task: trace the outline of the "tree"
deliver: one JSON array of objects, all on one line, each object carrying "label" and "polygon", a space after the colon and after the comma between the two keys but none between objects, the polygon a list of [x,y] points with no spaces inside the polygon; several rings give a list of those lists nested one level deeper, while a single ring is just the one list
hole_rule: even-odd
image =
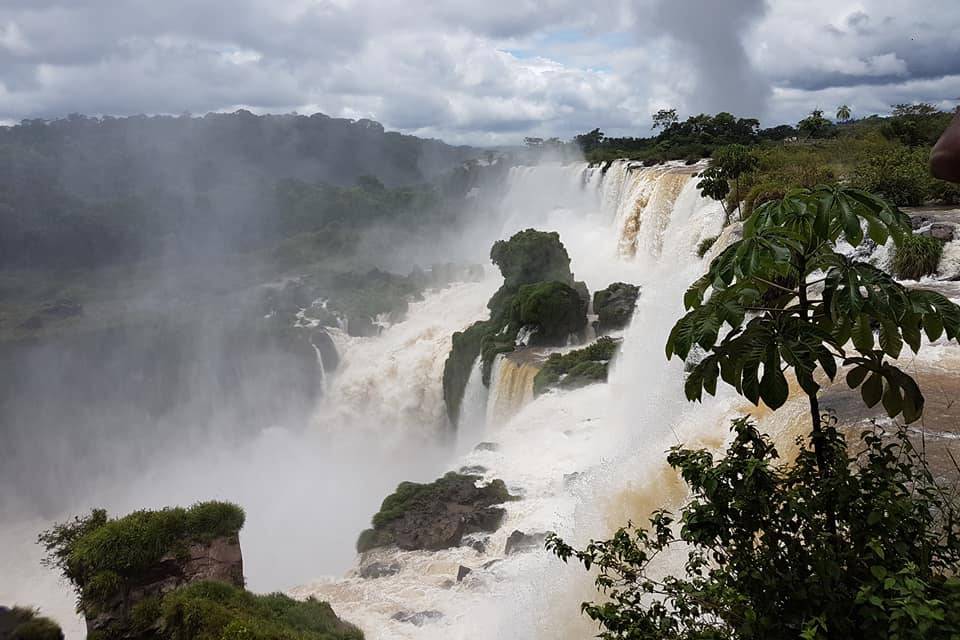
[{"label": "tree", "polygon": [[729,193],[729,180],[734,182],[738,218],[743,219],[740,203],[741,197],[739,180],[742,175],[754,169],[758,162],[756,158],[746,146],[734,144],[719,148],[713,155],[710,167],[701,173],[701,179],[697,185],[703,195],[723,202]]},{"label": "tree", "polygon": [[[814,446],[821,463],[824,456],[816,374],[819,370],[832,380],[837,374],[837,361],[853,366],[846,378],[850,388],[860,387],[863,400],[870,408],[881,402],[890,418],[901,415],[908,424],[921,416],[924,399],[914,379],[885,358],[898,358],[905,343],[916,353],[921,345],[921,329],[931,341],[942,336],[955,341],[960,333],[960,308],[936,292],[905,288],[882,270],[837,252],[837,244],[843,241],[856,248],[868,238],[881,246],[891,237],[898,247],[912,231],[908,217],[879,197],[847,186],[794,190],[781,200],[763,203],[745,223],[743,239],[732,244],[711,262],[708,273],[692,285],[683,298],[688,311],[674,326],[666,347],[667,356],[686,358],[696,344],[709,354],[693,367],[684,386],[688,399],[701,400],[703,390],[715,394],[718,376],[752,402],[778,409],[787,399],[789,388],[784,370],[791,369],[809,401]],[[721,340],[722,325],[730,327]]]},{"label": "tree", "polygon": [[652,117],[652,128],[665,130],[678,122],[678,117],[676,109],[659,109]]},{"label": "tree", "polygon": [[596,128],[588,133],[576,135],[574,141],[580,148],[583,153],[587,154],[596,149],[599,148],[603,141],[604,135],[599,128]]},{"label": "tree", "polygon": [[797,128],[801,133],[805,134],[806,138],[818,138],[827,137],[832,127],[831,123],[823,115],[823,111],[819,109],[815,109],[805,118],[798,123]]},{"label": "tree", "polygon": [[837,120],[841,122],[848,122],[851,118],[851,110],[849,106],[844,104],[837,109],[836,116]]},{"label": "tree", "polygon": [[[906,289],[883,271],[837,252],[839,242],[856,247],[866,240],[901,243],[912,232],[908,217],[880,198],[846,186],[793,190],[782,199],[763,204],[744,225],[743,238],[722,251],[683,297],[688,312],[674,325],[666,347],[666,356],[686,358],[697,345],[707,353],[689,372],[684,391],[690,401],[715,392],[720,378],[752,402],[778,409],[790,395],[786,372],[791,371],[809,400],[812,449],[802,448],[794,464],[776,464],[777,450],[747,419],[733,421],[734,438],[723,459],[715,462],[710,453],[674,447],[667,458],[693,492],[679,519],[662,510],[654,513],[646,530],[627,525],[607,541],[592,542],[579,551],[553,535],[546,546],[565,561],[572,557],[597,570],[596,586],[608,596],[604,603],[585,603],[582,611],[601,624],[601,638],[631,640],[807,639],[954,638],[960,626],[960,511],[955,496],[945,494],[901,428],[893,445],[877,431],[864,435],[864,449],[849,456],[845,439],[819,410],[820,372],[832,381],[838,373],[838,362],[850,367],[845,379],[871,408],[881,402],[888,416],[914,422],[923,412],[923,397],[914,379],[886,359],[899,357],[904,343],[917,353],[922,337],[959,339],[960,308],[935,292]],[[688,550],[683,576],[650,571],[652,560],[679,542]]]}]

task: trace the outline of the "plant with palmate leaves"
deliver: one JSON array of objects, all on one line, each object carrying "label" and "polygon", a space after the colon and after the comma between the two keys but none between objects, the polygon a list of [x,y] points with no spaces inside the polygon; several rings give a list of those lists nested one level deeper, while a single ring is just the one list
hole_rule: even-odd
[{"label": "plant with palmate leaves", "polygon": [[905,288],[882,270],[836,251],[842,241],[856,248],[868,238],[881,246],[891,237],[898,246],[912,231],[908,216],[879,197],[850,187],[822,187],[790,191],[783,199],[765,203],[744,223],[742,239],[729,246],[711,262],[708,272],[690,287],[683,298],[687,313],[674,325],[666,346],[667,357],[685,358],[698,345],[707,355],[691,369],[684,386],[688,400],[701,400],[703,390],[714,395],[719,377],[752,402],[776,409],[786,402],[790,389],[785,372],[790,369],[809,401],[815,451],[823,469],[823,458],[818,371],[833,381],[839,363],[852,366],[845,379],[851,388],[860,388],[863,401],[871,408],[880,402],[890,417],[901,415],[908,424],[920,418],[925,400],[914,379],[887,358],[898,358],[905,342],[915,353],[921,348],[921,330],[932,342],[943,335],[954,341],[960,333],[960,308],[936,292]]}]

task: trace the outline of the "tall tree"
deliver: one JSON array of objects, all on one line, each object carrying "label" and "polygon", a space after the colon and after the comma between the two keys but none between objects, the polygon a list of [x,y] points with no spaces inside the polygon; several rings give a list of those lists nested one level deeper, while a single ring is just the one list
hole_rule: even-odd
[{"label": "tall tree", "polygon": [[[960,337],[960,307],[934,291],[907,289],[882,270],[838,252],[841,241],[856,248],[868,238],[880,246],[890,238],[899,246],[912,231],[908,216],[874,195],[849,187],[821,187],[811,190],[794,190],[781,200],[762,204],[744,224],[743,239],[732,244],[713,260],[707,273],[690,287],[684,299],[688,311],[673,328],[666,349],[667,355],[686,358],[696,344],[708,353],[690,372],[684,389],[689,400],[700,400],[703,391],[715,394],[718,376],[756,405],[761,401],[774,410],[785,403],[790,389],[784,372],[791,369],[809,401],[815,450],[823,462],[818,370],[832,380],[837,374],[838,362],[852,367],[846,379],[851,388],[859,387],[864,402],[871,407],[881,402],[890,417],[901,415],[908,424],[920,418],[925,401],[914,379],[886,358],[898,358],[905,343],[916,353],[921,347],[921,329],[932,342],[944,335],[952,341]],[[721,339],[723,325],[730,327]]]},{"label": "tall tree", "polygon": [[809,116],[803,119],[798,124],[796,128],[808,138],[818,138],[825,137],[830,132],[831,124],[823,115],[823,110],[816,109],[811,112]]},{"label": "tall tree", "polygon": [[652,129],[666,129],[678,122],[677,109],[659,109],[652,117]]},{"label": "tall tree", "polygon": [[[729,182],[733,180],[736,204],[739,220],[743,219],[740,202],[742,198],[739,187],[741,176],[755,168],[758,162],[756,158],[746,146],[734,144],[717,149],[714,153],[709,167],[701,173],[701,178],[697,185],[703,195],[723,202],[730,193]],[[728,207],[724,205],[725,211],[729,213]]]},{"label": "tall tree", "polygon": [[844,104],[837,109],[836,116],[837,120],[841,122],[846,122],[850,120],[852,116],[851,110],[849,106]]}]

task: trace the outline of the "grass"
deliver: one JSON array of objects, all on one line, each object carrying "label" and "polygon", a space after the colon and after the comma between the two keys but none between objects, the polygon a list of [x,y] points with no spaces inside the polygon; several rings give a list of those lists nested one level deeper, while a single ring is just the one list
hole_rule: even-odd
[{"label": "grass", "polygon": [[717,240],[718,240],[719,236],[713,236],[702,239],[698,245],[696,250],[698,258],[703,258],[709,250],[713,247]]},{"label": "grass", "polygon": [[619,349],[619,342],[609,337],[602,337],[589,346],[563,354],[555,353],[550,355],[543,368],[539,371],[534,379],[534,394],[539,395],[553,387],[575,388],[598,382],[606,382],[609,363]]},{"label": "grass", "polygon": [[118,519],[108,519],[105,510],[94,510],[88,517],[57,525],[40,535],[39,541],[47,551],[46,565],[60,569],[78,590],[84,605],[96,607],[124,589],[125,585],[134,580],[166,555],[182,553],[189,543],[205,543],[217,538],[236,536],[244,524],[245,514],[239,506],[223,502],[203,502],[186,509],[177,507],[154,511],[140,510]]},{"label": "grass", "polygon": [[943,242],[933,237],[915,234],[904,237],[902,241],[895,249],[893,259],[893,273],[898,279],[917,280],[925,276],[936,273],[943,250]]},{"label": "grass", "polygon": [[201,581],[186,586],[165,595],[158,609],[162,638],[178,640],[362,640],[363,634],[355,627],[339,619],[328,603],[311,598],[301,602],[280,593],[257,595],[225,583],[209,581]]}]

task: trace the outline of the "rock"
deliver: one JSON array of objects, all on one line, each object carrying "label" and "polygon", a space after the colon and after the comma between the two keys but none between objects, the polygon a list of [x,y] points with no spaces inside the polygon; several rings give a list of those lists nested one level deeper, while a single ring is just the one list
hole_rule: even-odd
[{"label": "rock", "polygon": [[401,568],[400,564],[396,562],[388,563],[376,561],[361,567],[359,573],[360,577],[366,579],[375,579],[395,575],[400,572]]},{"label": "rock", "polygon": [[640,290],[639,286],[618,282],[610,285],[606,288],[595,293],[593,300],[593,311],[598,317],[596,328],[599,334],[625,328],[630,322],[633,316]]},{"label": "rock", "polygon": [[361,533],[356,545],[359,553],[376,547],[394,545],[405,550],[437,550],[461,545],[466,534],[478,532],[492,532],[499,528],[505,514],[505,509],[494,506],[513,499],[502,480],[495,480],[481,487],[475,486],[480,477],[451,472],[433,483],[425,484],[406,482],[400,484],[395,492],[384,500],[380,510],[372,519],[373,527]]},{"label": "rock", "polygon": [[923,234],[934,238],[943,242],[953,242],[955,235],[955,229],[953,225],[945,223],[934,223]]},{"label": "rock", "polygon": [[504,550],[504,555],[510,555],[515,553],[531,551],[540,548],[542,548],[546,537],[546,533],[541,533],[527,534],[518,530],[514,530],[507,539]]},{"label": "rock", "polygon": [[379,328],[375,325],[370,317],[356,315],[348,317],[347,324],[347,333],[352,337],[374,337],[379,335]]},{"label": "rock", "polygon": [[472,572],[472,569],[469,568],[462,565],[460,565],[458,569],[457,578],[457,582],[461,582],[464,578]]},{"label": "rock", "polygon": [[933,220],[929,216],[919,215],[910,216],[911,225],[914,231],[915,231],[929,224]]},{"label": "rock", "polygon": [[434,610],[424,610],[426,611],[414,612],[400,611],[391,616],[391,619],[399,622],[412,624],[419,627],[425,624],[436,622],[444,617],[442,612]]},{"label": "rock", "polygon": [[501,559],[497,558],[489,561],[483,564],[482,567],[485,571],[489,569],[495,565],[501,562]]},{"label": "rock", "polygon": [[471,548],[481,554],[486,552],[487,544],[489,541],[489,536],[480,536],[476,534],[468,534],[463,537],[462,544]]},{"label": "rock", "polygon": [[495,451],[499,450],[499,444],[492,442],[482,442],[475,446],[475,451]]},{"label": "rock", "polygon": [[464,466],[459,469],[459,473],[467,475],[476,475],[481,476],[489,470],[487,468],[481,465],[467,465],[469,466]]},{"label": "rock", "polygon": [[522,285],[548,281],[557,281],[571,286],[574,281],[570,268],[570,258],[557,233],[528,229],[514,234],[508,241],[500,240],[493,244],[490,255],[492,262],[498,266],[504,277],[506,288],[515,289]]}]

